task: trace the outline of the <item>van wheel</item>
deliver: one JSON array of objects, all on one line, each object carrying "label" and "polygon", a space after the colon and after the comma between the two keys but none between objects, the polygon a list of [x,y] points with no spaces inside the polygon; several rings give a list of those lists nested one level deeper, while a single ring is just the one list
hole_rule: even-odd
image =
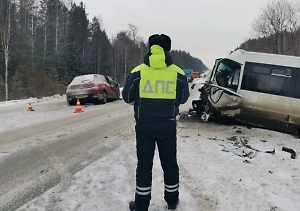
[{"label": "van wheel", "polygon": [[296,138],[300,138],[300,127],[299,127],[296,133],[296,137],[295,135]]}]

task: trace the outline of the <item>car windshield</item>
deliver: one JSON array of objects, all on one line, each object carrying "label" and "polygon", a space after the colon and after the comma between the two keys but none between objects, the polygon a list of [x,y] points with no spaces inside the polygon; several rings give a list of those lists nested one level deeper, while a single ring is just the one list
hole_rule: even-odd
[{"label": "car windshield", "polygon": [[73,79],[71,83],[71,84],[75,84],[88,83],[92,82],[94,79],[94,75],[81,75],[83,76],[78,76]]}]

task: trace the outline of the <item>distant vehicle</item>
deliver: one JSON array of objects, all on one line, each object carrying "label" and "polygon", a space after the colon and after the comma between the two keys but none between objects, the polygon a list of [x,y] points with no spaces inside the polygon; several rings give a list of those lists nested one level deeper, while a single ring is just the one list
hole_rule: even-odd
[{"label": "distant vehicle", "polygon": [[66,92],[66,97],[69,105],[75,105],[78,97],[83,103],[89,101],[90,101],[96,104],[100,103],[104,104],[108,102],[108,100],[114,100],[119,99],[120,91],[118,82],[113,79],[109,76],[105,76],[98,74],[89,74],[85,75],[76,76],[68,86]]},{"label": "distant vehicle", "polygon": [[198,78],[200,78],[200,73],[198,72],[193,72],[192,75],[193,79]]},{"label": "distant vehicle", "polygon": [[183,69],[184,72],[187,78],[188,82],[192,82],[193,78],[193,70],[191,69]]},{"label": "distant vehicle", "polygon": [[[225,58],[217,59],[212,72],[206,80],[203,87],[199,89],[200,93],[200,100],[196,100],[192,102],[193,108],[206,121],[210,116],[221,119],[231,117],[241,122],[257,126],[289,133],[300,135],[300,57],[262,53],[250,52],[242,50],[237,50]],[[192,85],[192,89],[195,86],[196,82]]]}]

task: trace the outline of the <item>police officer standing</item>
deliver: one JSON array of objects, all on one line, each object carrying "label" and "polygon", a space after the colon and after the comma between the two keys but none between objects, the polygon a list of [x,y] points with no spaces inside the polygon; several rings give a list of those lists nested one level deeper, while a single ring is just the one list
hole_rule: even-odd
[{"label": "police officer standing", "polygon": [[189,96],[189,91],[187,79],[182,69],[172,63],[172,59],[169,53],[171,49],[171,40],[169,36],[162,34],[160,35],[156,34],[149,37],[149,52],[144,59],[144,63],[134,68],[128,77],[122,93],[123,98],[126,103],[133,103],[135,115],[136,124],[135,128],[136,132],[136,145],[138,162],[136,172],[136,182],[135,201],[130,202],[129,209],[139,211],[147,211],[151,200],[152,172],[153,160],[156,144],[158,148],[161,164],[164,174],[164,183],[165,185],[164,198],[168,205],[168,210],[175,209],[179,202],[179,168],[177,162],[177,144],[176,117],[179,112],[179,105],[185,103]]}]

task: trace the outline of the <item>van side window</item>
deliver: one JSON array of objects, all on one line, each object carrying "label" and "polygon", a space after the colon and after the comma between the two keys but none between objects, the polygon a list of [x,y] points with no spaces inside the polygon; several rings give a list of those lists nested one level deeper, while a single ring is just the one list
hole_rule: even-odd
[{"label": "van side window", "polygon": [[252,68],[253,73],[264,74],[270,74],[270,67],[260,66],[254,66],[252,67],[253,69]]},{"label": "van side window", "polygon": [[241,89],[252,91],[284,96],[289,97],[293,97],[294,93],[294,86],[293,75],[292,68],[287,67],[268,64],[254,63],[250,62],[246,62],[242,82]]},{"label": "van side window", "polygon": [[286,69],[272,68],[271,71],[271,75],[278,76],[287,77],[291,77],[291,71],[290,69]]}]

